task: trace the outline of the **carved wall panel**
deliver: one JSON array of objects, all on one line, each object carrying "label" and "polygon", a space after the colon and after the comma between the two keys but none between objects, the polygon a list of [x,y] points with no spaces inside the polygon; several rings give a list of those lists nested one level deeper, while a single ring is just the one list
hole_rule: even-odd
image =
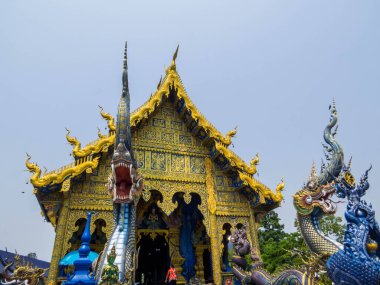
[{"label": "carved wall panel", "polygon": [[[64,256],[67,252],[69,250],[70,246],[69,240],[73,233],[79,229],[75,225],[78,220],[82,218],[87,220],[87,210],[70,210],[69,212],[65,233],[63,239],[63,243],[61,256]],[[93,233],[95,229],[94,221],[98,219],[103,219],[106,223],[106,225],[103,229],[107,237],[107,241],[110,237],[112,232],[114,222],[113,215],[112,211],[98,211],[93,215],[90,227],[90,232]]]}]

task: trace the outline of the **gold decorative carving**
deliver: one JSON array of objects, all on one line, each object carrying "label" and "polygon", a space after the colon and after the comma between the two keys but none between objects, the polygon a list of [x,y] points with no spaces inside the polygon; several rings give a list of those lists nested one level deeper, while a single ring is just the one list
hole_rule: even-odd
[{"label": "gold decorative carving", "polygon": [[144,201],[148,202],[149,201],[151,197],[151,193],[150,190],[143,189],[142,193],[142,197]]},{"label": "gold decorative carving", "polygon": [[58,223],[56,229],[56,235],[53,250],[48,278],[48,283],[51,284],[51,283],[55,284],[56,282],[57,277],[58,273],[58,264],[60,260],[63,256],[62,255],[63,239],[65,235],[66,227],[67,220],[69,212],[68,205],[67,207],[68,202],[69,201],[65,200],[59,216]]},{"label": "gold decorative carving", "polygon": [[71,179],[66,179],[62,184],[61,190],[59,191],[64,192],[68,192],[70,189],[71,183]]},{"label": "gold decorative carving", "polygon": [[186,204],[190,204],[190,203],[192,199],[192,195],[191,197],[190,193],[186,192],[183,197]]},{"label": "gold decorative carving", "polygon": [[150,98],[145,104],[131,114],[131,127],[135,127],[144,119],[149,117],[149,115],[153,113],[160,104],[163,98],[169,96],[170,90],[175,89],[178,98],[184,100],[186,108],[188,109],[193,119],[198,122],[199,125],[203,127],[210,137],[223,144],[227,146],[231,145],[231,139],[236,133],[236,129],[227,133],[226,138],[209,122],[205,118],[198,110],[193,103],[192,103],[183,86],[179,75],[173,67],[168,69],[167,69],[165,78],[158,89]]},{"label": "gold decorative carving", "polygon": [[[79,229],[74,225],[80,218],[87,219],[87,212],[92,209],[87,209],[80,210],[71,209],[69,214],[63,241],[62,251],[61,255],[62,257],[66,254],[70,247],[69,240],[73,233]],[[93,220],[102,219],[107,223],[103,230],[106,234],[107,240],[110,238],[114,224],[114,220],[112,211],[99,211],[94,214]],[[91,222],[90,228],[91,234],[95,228],[95,224]]]},{"label": "gold decorative carving", "polygon": [[108,122],[107,125],[110,132],[112,132],[116,131],[116,127],[114,119],[112,115],[108,113],[104,112],[103,108],[100,106],[99,105],[100,111],[100,113],[103,118]]},{"label": "gold decorative carving", "polygon": [[214,214],[211,214],[210,219],[210,229],[211,251],[212,257],[213,275],[214,283],[217,284],[222,284],[221,271],[221,263],[220,250],[220,246],[221,240],[218,239],[219,235],[218,234],[218,227],[216,217]]},{"label": "gold decorative carving", "polygon": [[168,230],[158,229],[153,230],[151,229],[140,229],[138,230],[137,231],[137,239],[136,243],[137,245],[143,236],[147,236],[151,238],[153,242],[155,240],[157,236],[163,236],[168,243],[169,232]]},{"label": "gold decorative carving", "polygon": [[[158,200],[157,204],[168,217],[177,207],[178,205],[178,203],[177,201],[173,202],[167,197],[166,196],[163,200],[163,202],[159,201]],[[158,192],[162,193],[161,191]]]},{"label": "gold decorative carving", "polygon": [[[234,226],[238,224],[243,224],[247,225],[247,232],[251,232],[251,228],[249,222],[249,217],[239,217],[223,216],[219,216],[221,217],[217,217],[218,238],[219,243],[221,242],[223,238],[223,234],[225,234],[225,231],[223,230],[223,226],[224,224],[228,224],[232,225],[231,232],[234,230]],[[252,245],[252,240],[251,235],[247,235],[248,240]],[[222,251],[219,252],[219,253],[221,257]]]},{"label": "gold decorative carving", "polygon": [[255,249],[257,251],[255,251],[257,255],[261,256],[260,248],[258,238],[257,229],[257,224],[255,221],[254,215],[254,211],[252,209],[249,219],[249,228],[251,229],[250,231],[253,244],[252,245]]},{"label": "gold decorative carving", "polygon": [[[174,182],[185,183],[189,183],[204,184],[206,180],[202,179],[192,178],[191,175],[183,175],[183,176],[178,173],[167,173],[164,175],[157,175],[151,174],[150,175],[148,171],[141,170],[143,171],[141,171],[144,177],[144,179],[156,180]],[[178,174],[177,175],[177,176],[174,175]]]},{"label": "gold decorative carving", "polygon": [[173,264],[176,269],[178,278],[177,283],[180,284],[186,284],[186,282],[184,278],[181,273],[182,273],[182,265],[185,259],[180,255],[180,249],[179,251],[180,243],[180,232],[178,228],[170,228],[169,231],[169,252],[171,259],[172,264]]},{"label": "gold decorative carving", "polygon": [[72,149],[73,154],[76,159],[82,158],[91,155],[89,154],[93,154],[101,152],[104,148],[108,148],[109,146],[114,144],[115,138],[115,133],[113,132],[108,136],[104,136],[98,139],[94,144],[90,144],[86,146],[83,148],[81,148],[81,144],[76,137],[71,137],[69,136],[70,132],[71,131],[67,130],[66,138],[69,143],[73,146],[73,151]]},{"label": "gold decorative carving", "polygon": [[70,177],[74,177],[79,175],[89,168],[93,169],[97,168],[99,161],[99,157],[94,157],[91,161],[87,161],[81,164],[65,169],[61,172],[57,173],[48,173],[41,177],[41,169],[37,164],[29,162],[31,157],[27,154],[26,167],[28,168],[29,172],[34,173],[30,179],[33,186],[37,188],[46,186],[54,184],[58,184],[62,183],[65,179],[69,179]]},{"label": "gold decorative carving", "polygon": [[177,207],[178,205],[177,201],[173,202],[173,197],[175,193],[180,192],[184,193],[184,199],[186,203],[191,203],[191,193],[198,194],[201,198],[201,203],[198,208],[204,217],[204,221],[203,222],[205,226],[207,234],[211,235],[210,234],[210,228],[209,213],[207,207],[207,193],[205,188],[205,184],[184,182],[182,181],[165,181],[147,179],[144,175],[144,191],[156,190],[162,194],[163,200],[156,203],[168,217]]},{"label": "gold decorative carving", "polygon": [[[196,155],[200,157],[205,157],[209,156],[205,153],[205,150],[197,148],[192,149],[192,153],[191,151],[183,151],[179,150],[179,146],[177,145],[173,145],[172,147],[167,149],[163,148],[160,148],[160,152],[176,154],[181,155],[188,155],[186,156]],[[155,151],[157,151],[157,148],[153,147],[146,146],[140,145],[135,145],[133,146],[135,150]]]},{"label": "gold decorative carving", "polygon": [[213,164],[210,158],[206,158],[205,162],[206,170],[206,185],[208,196],[207,198],[208,208],[211,214],[215,214],[216,210],[216,200],[214,186],[214,185]]},{"label": "gold decorative carving", "polygon": [[252,177],[245,174],[241,172],[238,172],[239,176],[239,177],[243,182],[243,184],[249,186],[260,194],[260,203],[265,203],[265,198],[267,198],[271,199],[276,203],[277,203],[281,202],[283,198],[282,191],[285,185],[283,180],[277,185],[276,189],[276,193],[272,192],[269,188],[260,183]]}]

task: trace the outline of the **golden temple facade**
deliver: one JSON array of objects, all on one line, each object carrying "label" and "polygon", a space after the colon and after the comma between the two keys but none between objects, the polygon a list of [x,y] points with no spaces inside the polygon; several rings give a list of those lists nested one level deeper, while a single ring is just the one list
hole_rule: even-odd
[{"label": "golden temple facade", "polygon": [[[137,208],[136,247],[140,247],[143,253],[147,245],[146,240],[157,243],[156,251],[167,251],[165,255],[176,268],[179,276],[178,284],[185,284],[185,279],[181,276],[182,266],[185,260],[180,251],[181,225],[181,205],[195,203],[199,219],[192,238],[196,261],[196,274],[203,284],[212,281],[216,284],[224,284],[225,280],[233,276],[228,271],[226,262],[227,238],[232,228],[244,223],[249,231],[249,241],[258,248],[257,238],[258,216],[278,206],[282,199],[283,181],[273,191],[254,178],[259,158],[257,154],[248,165],[229,148],[232,137],[237,133],[234,129],[224,136],[201,114],[191,101],[185,90],[180,77],[176,69],[175,56],[163,79],[159,83],[155,92],[143,105],[131,114],[131,127],[133,152],[140,171],[144,178],[144,188]],[[96,252],[101,252],[113,229],[113,209],[111,197],[105,186],[111,171],[110,167],[115,138],[115,122],[112,116],[101,109],[101,114],[108,124],[108,134],[98,134],[98,139],[83,147],[77,139],[67,132],[66,138],[73,147],[74,162],[52,172],[43,174],[37,164],[30,162],[29,155],[26,163],[27,167],[32,173],[31,182],[34,187],[34,192],[46,219],[55,229],[56,234],[49,275],[49,281],[54,284],[63,281],[66,277],[60,270],[59,262],[71,251],[78,249],[81,235],[88,211],[95,211],[94,221],[91,226],[91,249]],[[152,269],[138,269],[143,279],[152,278]],[[157,266],[154,272],[161,272]]]}]

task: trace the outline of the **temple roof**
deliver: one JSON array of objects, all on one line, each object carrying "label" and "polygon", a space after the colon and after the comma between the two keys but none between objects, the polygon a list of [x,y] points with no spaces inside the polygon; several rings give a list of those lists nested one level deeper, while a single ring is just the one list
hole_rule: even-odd
[{"label": "temple roof", "polygon": [[[225,171],[235,175],[234,185],[245,194],[251,197],[253,206],[263,206],[269,209],[277,207],[283,198],[281,191],[284,187],[283,181],[277,185],[275,192],[254,177],[259,159],[258,154],[253,158],[249,165],[230,149],[231,139],[236,133],[236,129],[228,132],[225,136],[212,125],[195,106],[186,92],[176,68],[176,61],[177,50],[170,65],[165,72],[165,76],[159,83],[156,90],[145,103],[131,114],[130,124],[132,131],[140,126],[141,122],[149,118],[165,99],[170,100],[190,131],[198,138],[202,140],[202,144],[208,148],[211,158]],[[98,167],[100,153],[107,151],[110,146],[112,147],[115,141],[115,123],[113,117],[101,109],[101,115],[108,123],[109,134],[105,135],[98,133],[98,139],[82,148],[80,143],[75,137],[71,137],[68,130],[66,137],[68,141],[73,147],[73,155],[75,162],[49,173],[41,175],[41,171],[37,164],[30,162],[30,155],[27,159],[26,166],[33,174],[30,180],[35,189],[35,193],[65,192],[70,190],[70,180],[85,172],[90,173]]]},{"label": "temple roof", "polygon": [[[19,262],[19,266],[24,266],[28,265],[34,267],[45,269],[47,269],[50,267],[50,263],[45,261],[44,261],[34,258],[26,256],[18,255],[17,253],[13,253],[6,251],[0,250],[0,272],[3,272],[5,266],[9,265],[7,264],[13,263],[12,266],[8,267],[8,273],[12,273],[15,269],[15,264],[16,266],[18,261]],[[44,277],[48,275],[48,270],[44,273]]]}]

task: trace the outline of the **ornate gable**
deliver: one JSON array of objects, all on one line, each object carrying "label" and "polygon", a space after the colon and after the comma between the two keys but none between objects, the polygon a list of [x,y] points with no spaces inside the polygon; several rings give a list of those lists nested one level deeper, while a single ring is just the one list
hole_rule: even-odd
[{"label": "ornate gable", "polygon": [[[131,126],[134,150],[136,159],[145,178],[145,188],[156,188],[155,184],[168,184],[167,188],[171,191],[178,191],[178,185],[174,189],[169,182],[174,181],[185,184],[191,182],[202,188],[206,180],[205,161],[206,157],[212,158],[215,175],[214,182],[216,190],[216,203],[222,204],[224,199],[231,199],[239,203],[244,203],[243,199],[247,199],[253,207],[266,211],[277,207],[282,199],[283,181],[278,185],[275,192],[254,178],[259,160],[257,154],[248,165],[232,151],[228,148],[231,143],[231,138],[236,134],[236,130],[232,130],[224,136],[203,116],[191,101],[184,88],[179,75],[176,70],[175,56],[171,65],[167,68],[165,78],[159,82],[156,92],[139,108],[131,114]],[[72,184],[83,180],[86,174],[98,173],[100,161],[112,151],[115,138],[115,124],[112,116],[101,109],[101,115],[108,123],[109,133],[106,135],[98,134],[98,139],[82,148],[80,142],[68,132],[66,138],[73,147],[74,162],[50,173],[42,174],[38,165],[30,162],[30,155],[26,162],[26,166],[33,174],[30,180],[35,189],[35,193],[46,217],[50,217],[47,208],[40,203],[53,193],[62,193],[70,191]]]}]

